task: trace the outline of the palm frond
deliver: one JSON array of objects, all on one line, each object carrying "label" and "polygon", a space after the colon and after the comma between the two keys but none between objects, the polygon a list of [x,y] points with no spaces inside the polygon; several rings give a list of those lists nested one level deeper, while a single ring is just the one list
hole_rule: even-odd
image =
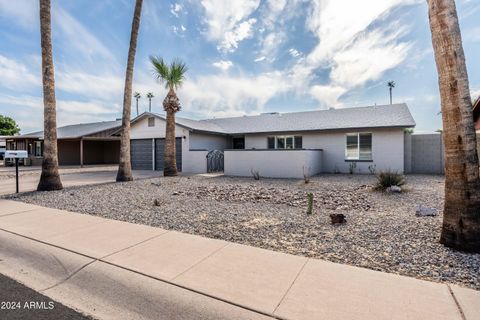
[{"label": "palm frond", "polygon": [[161,57],[150,56],[150,60],[152,64],[153,68],[153,73],[156,78],[160,83],[164,83],[168,81],[169,73],[169,68],[168,66]]},{"label": "palm frond", "polygon": [[134,98],[138,99],[141,98],[141,94],[138,92],[134,92]]},{"label": "palm frond", "polygon": [[183,61],[179,59],[174,59],[170,65],[167,65],[162,58],[158,57],[151,56],[150,59],[152,64],[154,68],[154,75],[158,81],[164,84],[166,89],[178,89],[182,85],[185,78],[185,74],[188,69]]}]

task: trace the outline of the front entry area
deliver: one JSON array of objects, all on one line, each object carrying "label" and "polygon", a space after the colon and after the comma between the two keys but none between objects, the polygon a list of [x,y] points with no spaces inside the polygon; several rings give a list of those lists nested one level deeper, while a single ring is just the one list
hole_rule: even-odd
[{"label": "front entry area", "polygon": [[[160,138],[158,139],[137,139],[131,140],[131,154],[132,170],[155,170],[162,171],[164,167],[164,152],[165,138]],[[180,173],[182,170],[182,138],[176,138],[176,153],[177,169]]]}]

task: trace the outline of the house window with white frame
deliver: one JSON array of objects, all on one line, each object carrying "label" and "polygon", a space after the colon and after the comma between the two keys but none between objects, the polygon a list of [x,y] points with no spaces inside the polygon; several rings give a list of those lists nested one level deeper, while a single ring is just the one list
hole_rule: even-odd
[{"label": "house window with white frame", "polygon": [[272,136],[267,138],[267,145],[268,149],[302,149],[302,136]]},{"label": "house window with white frame", "polygon": [[366,161],[372,161],[373,157],[372,156],[372,133],[347,133],[346,137],[345,160]]}]

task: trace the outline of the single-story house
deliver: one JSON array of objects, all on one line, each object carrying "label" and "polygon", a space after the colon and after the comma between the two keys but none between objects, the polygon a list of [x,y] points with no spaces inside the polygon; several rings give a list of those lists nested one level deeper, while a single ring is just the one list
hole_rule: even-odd
[{"label": "single-story house", "polygon": [[[59,165],[74,165],[115,164],[119,162],[120,138],[112,134],[120,128],[121,124],[121,120],[78,124],[65,126],[57,128],[58,150]],[[28,154],[28,158],[24,161],[24,165],[41,165],[43,154],[43,131],[35,132],[7,138],[7,150],[27,150]]]},{"label": "single-story house", "polygon": [[[287,113],[268,113],[252,116],[198,120],[176,117],[177,157],[178,170],[187,173],[200,173],[207,172],[207,156],[211,150],[224,151],[224,171],[226,175],[239,176],[250,176],[254,171],[265,177],[303,177],[304,172],[310,175],[321,173],[346,172],[367,173],[371,170],[393,170],[404,173],[404,129],[415,127],[415,122],[406,104],[394,104],[374,106]],[[146,112],[133,119],[131,125],[131,152],[133,169],[144,169],[159,170],[163,169],[163,148],[165,133],[165,117],[160,114]]]},{"label": "single-story house", "polygon": [[478,131],[476,132],[480,131],[480,97],[478,97],[474,103],[473,106],[473,113],[475,125],[475,129]]}]

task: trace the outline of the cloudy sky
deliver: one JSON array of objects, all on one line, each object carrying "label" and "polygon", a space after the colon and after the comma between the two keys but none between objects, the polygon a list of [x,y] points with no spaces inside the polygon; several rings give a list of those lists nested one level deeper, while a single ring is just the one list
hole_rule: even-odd
[{"label": "cloudy sky", "polygon": [[[134,77],[134,89],[144,96],[150,91],[154,93],[153,110],[160,112],[166,91],[154,80],[148,57],[156,54],[169,61],[176,57],[183,59],[189,67],[186,83],[178,92],[183,108],[179,115],[196,119],[242,115],[273,111],[287,112],[331,108],[342,108],[388,103],[387,81],[395,80],[394,102],[407,102],[417,122],[416,132],[433,131],[441,127],[437,80],[429,30],[426,1],[422,0],[188,0],[172,1],[144,0]],[[52,28],[59,125],[115,119],[121,115],[122,95],[134,0],[92,0],[58,1],[52,0]],[[42,128],[42,112],[41,69],[38,0],[0,0],[0,113],[17,119],[24,133]],[[478,20],[480,0],[456,0],[459,14],[472,91],[474,95],[480,94],[480,27]],[[140,111],[147,109],[148,99],[141,98]]]}]

